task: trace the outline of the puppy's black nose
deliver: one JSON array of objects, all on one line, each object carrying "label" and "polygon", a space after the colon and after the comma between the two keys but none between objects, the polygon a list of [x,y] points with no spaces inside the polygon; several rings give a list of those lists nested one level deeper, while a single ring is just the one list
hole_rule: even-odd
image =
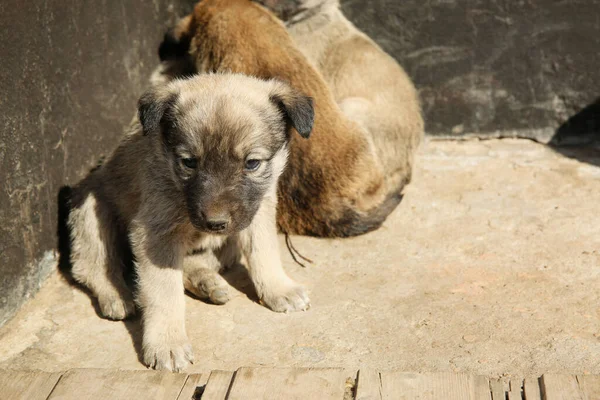
[{"label": "puppy's black nose", "polygon": [[226,229],[228,225],[228,221],[226,220],[207,220],[206,223],[207,228],[211,231],[216,232],[222,231]]},{"label": "puppy's black nose", "polygon": [[201,212],[201,216],[204,221],[204,226],[208,231],[217,232],[224,231],[228,226],[230,222],[231,217],[228,211],[212,206],[208,206]]}]

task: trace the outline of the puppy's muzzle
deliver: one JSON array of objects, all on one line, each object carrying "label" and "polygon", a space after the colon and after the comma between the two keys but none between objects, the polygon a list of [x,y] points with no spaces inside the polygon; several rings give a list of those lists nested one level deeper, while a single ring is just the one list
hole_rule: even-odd
[{"label": "puppy's muzzle", "polygon": [[225,212],[207,212],[201,214],[205,222],[206,227],[209,231],[214,232],[221,232],[226,230],[229,226],[231,218],[229,214]]}]

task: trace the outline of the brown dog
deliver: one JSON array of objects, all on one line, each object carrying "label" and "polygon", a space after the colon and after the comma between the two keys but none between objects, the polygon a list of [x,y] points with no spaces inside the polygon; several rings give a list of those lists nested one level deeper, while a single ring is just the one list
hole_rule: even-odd
[{"label": "brown dog", "polygon": [[[314,98],[316,115],[311,140],[305,142],[292,137],[289,167],[283,174],[279,187],[278,224],[283,232],[321,236],[353,236],[377,229],[402,199],[401,191],[407,180],[389,179],[371,135],[358,123],[347,118],[341,110],[322,76],[298,49],[280,21],[264,8],[248,0],[204,0],[196,5],[193,14],[183,19],[176,29],[166,36],[160,50],[161,59],[189,59],[199,72],[233,71],[263,78],[279,78]],[[401,157],[403,152],[392,148],[387,150]]]},{"label": "brown dog", "polygon": [[338,0],[254,0],[271,10],[283,20],[291,37],[302,52],[324,77],[337,102],[347,118],[356,122],[372,136],[387,178],[396,184],[408,183],[411,177],[414,153],[423,135],[424,126],[417,93],[413,84],[401,66],[366,35],[357,29],[343,14]]}]

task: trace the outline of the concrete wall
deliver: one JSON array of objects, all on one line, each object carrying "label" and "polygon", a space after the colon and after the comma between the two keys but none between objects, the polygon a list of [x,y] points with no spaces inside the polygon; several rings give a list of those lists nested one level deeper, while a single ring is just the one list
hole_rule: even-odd
[{"label": "concrete wall", "polygon": [[[344,0],[343,9],[351,19],[404,65],[420,90],[428,133],[433,135],[522,136],[546,142],[552,140],[567,143],[597,140],[600,129],[600,114],[597,100],[600,96],[600,0],[555,1],[551,0]],[[569,124],[564,123],[589,105],[587,111]]]},{"label": "concrete wall", "polygon": [[96,163],[100,155],[110,152],[133,115],[137,98],[143,90],[151,70],[156,66],[158,45],[167,25],[174,20],[176,14],[189,9],[189,2],[156,0],[98,1],[52,0],[41,2],[3,0],[0,4],[0,101],[2,117],[0,121],[0,311],[0,325],[34,292],[53,266],[53,250],[56,244],[56,200],[60,185],[75,183]]},{"label": "concrete wall", "polygon": [[[105,154],[115,146],[123,127],[133,115],[136,100],[157,60],[156,50],[165,28],[191,8],[191,0],[104,0],[100,1],[50,0],[43,2],[4,0],[0,4],[0,103],[2,110],[0,137],[0,271],[0,326],[34,292],[53,267],[53,250],[56,244],[56,197],[61,185],[75,183]],[[403,63],[420,88],[429,133],[435,135],[520,135],[549,140],[561,124],[561,135],[568,138],[575,131],[581,138],[598,130],[598,92],[600,65],[599,0],[578,1],[530,0],[377,0],[344,0],[342,6],[351,19]],[[572,115],[572,124],[562,124]]]}]

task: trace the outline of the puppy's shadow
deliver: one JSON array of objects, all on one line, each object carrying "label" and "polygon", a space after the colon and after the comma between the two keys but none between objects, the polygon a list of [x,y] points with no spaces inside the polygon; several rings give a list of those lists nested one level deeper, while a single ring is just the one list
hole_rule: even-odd
[{"label": "puppy's shadow", "polygon": [[[143,365],[142,340],[142,322],[139,317],[140,311],[136,308],[136,314],[133,316],[121,321],[110,321],[113,323],[122,323],[128,331],[139,362]],[[59,271],[62,276],[71,286],[84,293],[89,297],[92,306],[97,316],[102,319],[107,320],[102,314],[97,300],[93,294],[84,286],[75,281],[69,273],[60,269]]]},{"label": "puppy's shadow", "polygon": [[259,299],[255,289],[251,281],[247,270],[244,265],[238,262],[231,266],[221,273],[222,277],[234,288],[245,295],[247,298],[256,303],[259,303]]},{"label": "puppy's shadow", "polygon": [[145,365],[143,360],[142,339],[142,323],[139,317],[139,310],[136,310],[136,317],[132,318],[122,321],[131,337],[132,343],[136,352],[137,357],[139,362],[143,365]]}]

